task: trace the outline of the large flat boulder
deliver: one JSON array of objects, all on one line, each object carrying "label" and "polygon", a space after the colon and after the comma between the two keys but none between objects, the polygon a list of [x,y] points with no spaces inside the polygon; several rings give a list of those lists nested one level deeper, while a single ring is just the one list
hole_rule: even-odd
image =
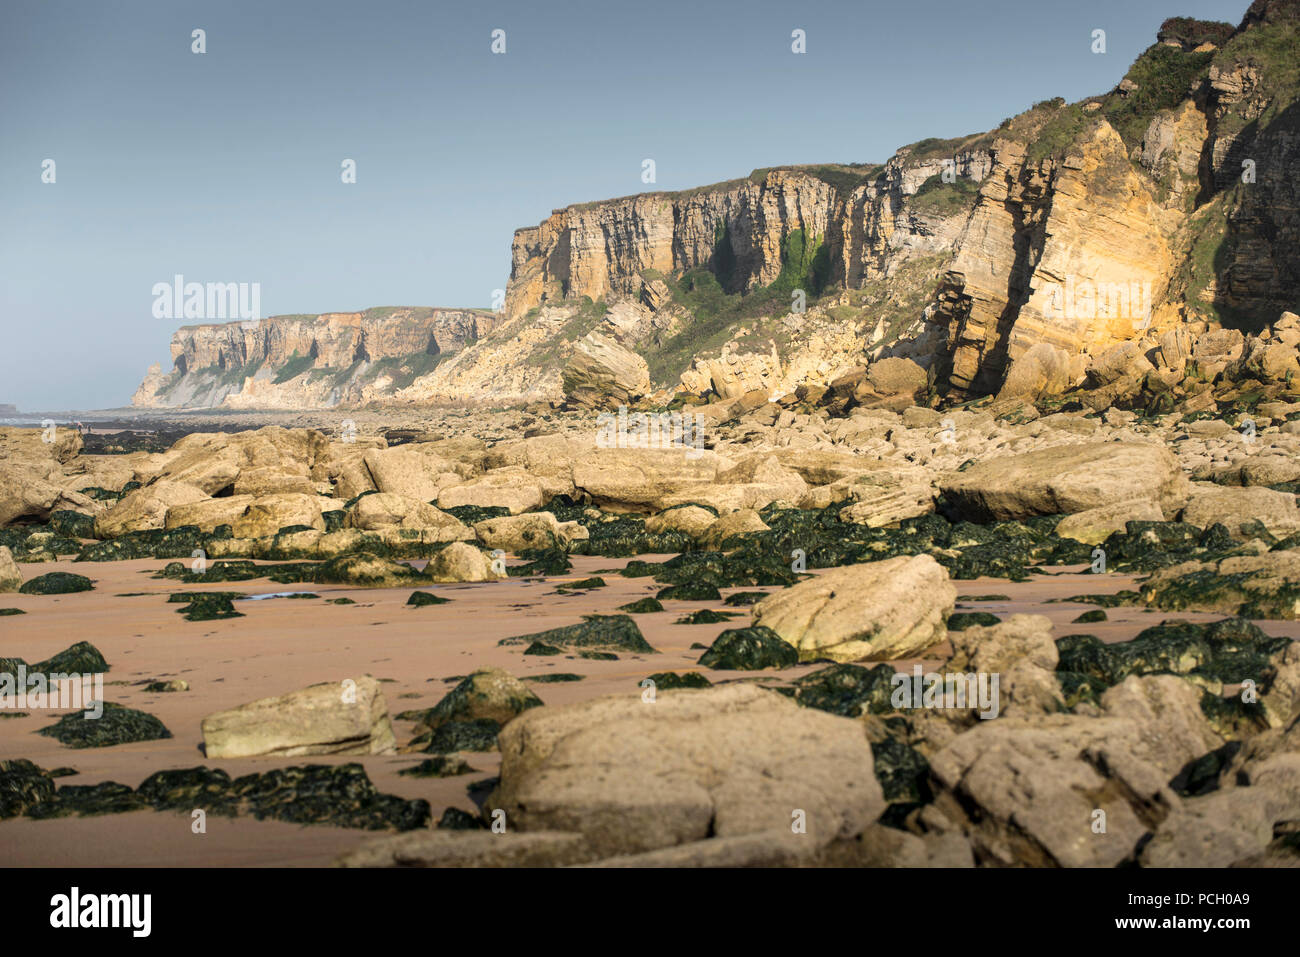
[{"label": "large flat boulder", "polygon": [[822,844],[859,833],[884,811],[884,798],[874,774],[870,746],[858,722],[798,706],[782,696],[749,685],[732,685],[712,689],[665,691],[648,703],[640,694],[608,696],[565,707],[528,709],[502,730],[498,740],[502,756],[500,784],[484,808],[505,811],[508,830],[581,832],[597,856],[638,853],[700,840],[776,831],[789,834],[801,811],[809,844]]},{"label": "large flat boulder", "polygon": [[1172,516],[1188,496],[1189,486],[1174,455],[1162,446],[1138,442],[1090,442],[1050,447],[1026,453],[983,460],[964,472],[950,472],[939,479],[940,488],[947,501],[964,517],[974,520],[1015,520],[1040,515],[1067,514],[1140,500],[1155,501],[1166,515]]},{"label": "large flat boulder", "polygon": [[954,607],[957,593],[944,568],[928,555],[903,557],[833,569],[767,597],[754,606],[753,624],[766,626],[798,650],[801,661],[827,657],[836,661],[885,660],[912,656],[946,639],[946,621]]},{"label": "large flat boulder", "polygon": [[246,757],[260,755],[294,756],[333,754],[343,755],[394,754],[396,742],[384,697],[378,681],[368,675],[352,679],[318,684],[280,696],[265,698],[205,717],[200,724],[208,759]]}]

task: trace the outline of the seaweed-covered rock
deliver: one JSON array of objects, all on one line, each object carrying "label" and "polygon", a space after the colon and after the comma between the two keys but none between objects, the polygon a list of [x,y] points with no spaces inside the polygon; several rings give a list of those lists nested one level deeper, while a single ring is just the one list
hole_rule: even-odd
[{"label": "seaweed-covered rock", "polygon": [[437,778],[457,776],[469,773],[474,773],[474,769],[460,757],[440,755],[422,761],[418,764],[398,771],[400,775],[425,778]]},{"label": "seaweed-covered rock", "polygon": [[486,826],[482,819],[477,816],[458,808],[448,807],[444,811],[436,825],[439,830],[466,831],[475,831],[484,830]]},{"label": "seaweed-covered rock", "polygon": [[919,751],[894,737],[890,736],[871,744],[875,775],[881,786],[885,800],[910,805],[927,803],[932,797],[928,781],[929,773],[929,763]]},{"label": "seaweed-covered rock", "polygon": [[706,582],[688,582],[680,584],[672,585],[661,590],[657,593],[656,598],[661,601],[670,600],[699,601],[721,601],[721,594],[716,586]]},{"label": "seaweed-covered rock", "polygon": [[241,593],[221,592],[194,592],[190,593],[176,593],[170,596],[169,601],[184,604],[178,611],[188,621],[207,621],[243,617],[243,613],[235,610],[233,603],[234,598],[243,597]]},{"label": "seaweed-covered rock", "polygon": [[648,676],[646,680],[652,682],[656,690],[673,690],[683,688],[705,688],[712,687],[712,683],[705,676],[698,672],[686,672],[682,673],[666,672],[660,672]]},{"label": "seaweed-covered rock", "polygon": [[762,626],[751,627],[725,630],[715,640],[713,644],[699,659],[699,664],[721,670],[760,670],[768,668],[782,669],[798,664],[799,652],[772,630]]},{"label": "seaweed-covered rock", "polygon": [[[341,584],[362,587],[397,587],[405,585],[428,583],[429,577],[417,571],[409,565],[366,552],[342,555],[315,566],[312,576],[301,580],[324,584]],[[463,543],[454,543],[446,548],[452,548]]]},{"label": "seaweed-covered rock", "polygon": [[188,682],[182,679],[173,679],[171,680],[150,682],[145,685],[142,690],[147,693],[175,693],[190,691],[190,686]]},{"label": "seaweed-covered rock", "polygon": [[409,597],[406,603],[409,606],[420,607],[448,603],[450,599],[429,592],[419,591],[415,591]]},{"label": "seaweed-covered rock", "polygon": [[533,634],[503,639],[497,643],[503,646],[524,644],[549,646],[569,650],[608,651],[638,653],[655,653],[655,649],[649,645],[633,620],[628,615],[587,615],[581,623],[561,627]]},{"label": "seaweed-covered rock", "polygon": [[478,670],[463,679],[434,706],[414,716],[416,729],[432,731],[448,722],[489,719],[503,726],[529,708],[540,707],[544,702],[518,679],[503,669],[487,667]]},{"label": "seaweed-covered rock", "polygon": [[92,643],[81,641],[33,666],[33,670],[48,674],[71,674],[90,675],[108,672],[111,668],[100,651]]},{"label": "seaweed-covered rock", "polygon": [[19,590],[22,594],[45,595],[65,594],[89,591],[94,588],[92,580],[84,576],[65,572],[52,572],[32,579],[23,584]]},{"label": "seaweed-covered rock", "polygon": [[1168,622],[1144,630],[1130,641],[1107,645],[1092,635],[1067,635],[1057,642],[1059,657],[1057,671],[1085,675],[1107,685],[1117,684],[1128,676],[1165,673],[1198,677],[1211,682],[1234,683],[1249,680],[1260,681],[1269,663],[1269,657],[1287,646],[1291,639],[1270,637],[1249,620],[1230,618],[1207,624]]},{"label": "seaweed-covered rock", "polygon": [[598,588],[607,587],[607,583],[601,577],[590,577],[588,578],[559,584],[556,588],[557,592],[570,592]]},{"label": "seaweed-covered rock", "polygon": [[891,665],[883,663],[871,669],[851,664],[836,664],[802,677],[794,682],[795,691],[794,699],[798,704],[845,717],[856,718],[868,714],[885,714],[893,710],[891,699],[895,669]]},{"label": "seaweed-covered rock", "polygon": [[720,612],[710,609],[700,609],[679,619],[674,623],[691,625],[698,624],[713,624],[726,622],[737,617],[737,613]]},{"label": "seaweed-covered rock", "polygon": [[0,820],[23,815],[36,807],[53,799],[55,791],[54,781],[37,765],[26,759],[0,760]]},{"label": "seaweed-covered rock", "polygon": [[551,549],[547,550],[530,550],[520,553],[520,557],[525,559],[524,564],[508,567],[508,574],[512,577],[556,576],[568,573],[573,568],[567,553],[561,549]]},{"label": "seaweed-covered rock", "polygon": [[1000,620],[997,616],[986,612],[956,612],[948,617],[946,626],[949,631],[957,631],[976,626],[988,626],[998,624]]},{"label": "seaweed-covered rock", "polygon": [[1101,609],[1095,609],[1082,613],[1071,622],[1077,624],[1105,622],[1109,619],[1105,611]]},{"label": "seaweed-covered rock", "polygon": [[1300,550],[1224,558],[1218,562],[1180,565],[1158,571],[1141,586],[1142,600],[1150,605],[1168,611],[1201,611],[1235,615],[1246,618],[1295,620],[1300,617]]},{"label": "seaweed-covered rock", "polygon": [[473,752],[489,752],[497,749],[497,737],[501,730],[501,726],[498,722],[488,719],[451,720],[440,725],[428,735],[418,740],[426,753],[445,754],[462,751]]},{"label": "seaweed-covered rock", "polygon": [[619,606],[619,610],[634,614],[639,614],[660,612],[664,611],[663,605],[655,598],[648,596],[624,605]]},{"label": "seaweed-covered rock", "polygon": [[107,747],[125,743],[172,738],[172,734],[159,719],[147,713],[104,701],[102,715],[96,719],[87,718],[83,712],[75,712],[64,716],[52,725],[40,729],[37,733],[54,738],[66,746],[73,748]]},{"label": "seaweed-covered rock", "polygon": [[734,607],[740,607],[753,605],[762,600],[768,596],[768,592],[748,591],[742,591],[731,594],[724,599],[724,604]]},{"label": "seaweed-covered rock", "polygon": [[138,794],[157,809],[188,811],[197,806],[223,816],[249,815],[259,820],[272,819],[301,824],[320,824],[370,830],[408,830],[427,827],[432,816],[427,800],[408,800],[378,792],[361,764],[351,763],[337,766],[310,765],[288,767],[247,775],[231,781],[224,771],[203,767],[182,771],[158,771],[139,786]]}]

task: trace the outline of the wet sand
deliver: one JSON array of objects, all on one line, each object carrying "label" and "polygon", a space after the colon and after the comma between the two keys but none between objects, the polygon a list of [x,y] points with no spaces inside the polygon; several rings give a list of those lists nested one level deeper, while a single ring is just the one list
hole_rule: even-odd
[{"label": "wet sand", "polygon": [[[554,673],[582,674],[583,681],[528,683],[546,704],[566,704],[614,692],[634,692],[643,677],[661,671],[703,671],[715,684],[730,681],[788,682],[824,665],[807,664],[778,672],[713,672],[696,661],[721,630],[748,624],[748,608],[729,608],[718,602],[665,602],[665,612],[633,616],[657,654],[623,655],[616,661],[522,655],[522,646],[499,647],[498,640],[577,622],[584,613],[615,613],[618,606],[655,593],[662,587],[650,579],[604,574],[608,587],[570,595],[556,593],[555,585],[623,567],[627,560],[574,555],[572,572],[557,578],[422,587],[452,600],[448,604],[415,608],[404,605],[413,588],[376,589],[278,584],[264,580],[192,586],[150,577],[167,563],[156,559],[97,564],[64,562],[22,566],[25,578],[57,570],[87,575],[97,582],[93,592],[59,596],[2,595],[0,607],[23,608],[27,615],[0,618],[0,654],[38,662],[83,639],[95,644],[112,667],[105,677],[105,699],[154,714],[172,731],[172,739],[77,751],[36,733],[64,712],[35,710],[27,717],[0,719],[0,758],[27,758],[46,768],[73,767],[80,773],[56,780],[59,786],[114,780],[135,788],[154,771],[210,765],[235,776],[294,765],[361,762],[380,792],[429,800],[435,822],[448,805],[474,811],[468,787],[497,774],[497,753],[464,754],[477,773],[450,778],[414,779],[397,773],[424,760],[426,754],[207,760],[201,750],[200,720],[210,713],[314,684],[369,673],[382,681],[390,714],[433,706],[461,677],[484,665],[500,666],[523,679]],[[190,815],[146,810],[98,817],[0,821],[0,864],[10,866],[243,866],[326,865],[377,832],[208,815],[206,834],[192,834]],[[957,610],[1046,614],[1058,636],[1082,632],[1119,642],[1164,619],[1217,620],[1222,615],[1168,614],[1127,607],[1108,609],[1107,623],[1070,624],[1089,605],[1047,602],[1086,593],[1108,593],[1135,587],[1132,577],[1073,572],[1017,584],[994,578],[955,582],[960,595],[1006,594],[1011,601],[959,602]],[[235,602],[245,618],[188,622],[166,598],[177,591],[239,591],[250,595],[309,590],[321,598]],[[703,607],[742,613],[728,624],[675,625],[680,616]],[[189,692],[145,693],[143,683],[173,677],[190,682]],[[1300,622],[1260,622],[1268,633],[1300,638]],[[400,747],[413,737],[410,722],[393,720]],[[940,645],[925,661],[933,664],[947,649]],[[352,598],[356,605],[328,604],[338,597]],[[903,671],[915,662],[910,659],[893,663]]]}]

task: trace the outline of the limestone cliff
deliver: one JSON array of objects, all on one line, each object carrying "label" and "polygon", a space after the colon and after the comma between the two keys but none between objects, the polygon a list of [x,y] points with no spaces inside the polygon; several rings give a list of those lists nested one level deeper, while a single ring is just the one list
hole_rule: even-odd
[{"label": "limestone cliff", "polygon": [[280,316],[253,321],[187,326],[175,332],[170,346],[174,369],[167,375],[155,365],[133,398],[133,405],[149,407],[304,408],[357,404],[390,396],[436,366],[440,361],[490,332],[498,318],[488,311],[420,308],[382,308],[353,313],[330,313],[317,316]]}]

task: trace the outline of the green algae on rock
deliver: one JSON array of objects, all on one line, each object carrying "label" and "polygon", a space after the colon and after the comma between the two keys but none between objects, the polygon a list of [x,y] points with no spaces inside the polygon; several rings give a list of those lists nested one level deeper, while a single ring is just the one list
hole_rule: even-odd
[{"label": "green algae on rock", "polygon": [[600,588],[607,587],[607,584],[603,578],[599,577],[590,577],[588,578],[571,582],[567,582],[557,585],[557,592],[562,592]]},{"label": "green algae on rock", "polygon": [[1106,645],[1093,635],[1067,635],[1057,642],[1059,657],[1057,673],[1077,673],[1108,685],[1117,684],[1129,675],[1168,673],[1223,683],[1262,679],[1270,657],[1290,644],[1290,638],[1269,636],[1251,622],[1241,618],[1227,618],[1207,625],[1174,620],[1146,629],[1130,641]]},{"label": "green algae on rock", "polygon": [[172,734],[159,719],[147,713],[109,702],[103,702],[103,715],[96,719],[88,719],[82,710],[65,715],[52,725],[38,730],[38,734],[54,738],[67,747],[78,748],[107,747],[127,743],[171,738]]},{"label": "green algae on rock", "polygon": [[1070,622],[1077,624],[1087,623],[1095,623],[1107,621],[1108,619],[1107,613],[1101,609],[1094,609],[1082,613]]},{"label": "green algae on rock", "polygon": [[409,597],[406,603],[409,606],[419,607],[449,603],[450,599],[432,593],[420,591],[415,591]]},{"label": "green algae on rock", "polygon": [[669,586],[660,590],[655,597],[661,602],[667,600],[698,601],[721,601],[721,594],[716,586],[707,582],[689,582]]},{"label": "green algae on rock", "polygon": [[800,678],[793,683],[795,690],[794,699],[800,705],[821,710],[844,717],[857,718],[869,713],[884,714],[893,710],[891,699],[895,669],[886,662],[869,669],[855,664],[836,664]]},{"label": "green algae on rock", "polygon": [[469,773],[475,773],[475,769],[470,766],[464,759],[452,756],[440,755],[422,761],[418,764],[398,771],[398,775],[426,778],[437,778],[457,776]]},{"label": "green algae on rock", "polygon": [[1001,620],[995,615],[985,612],[956,612],[948,617],[946,627],[952,631],[958,631],[973,627],[984,626],[991,626],[999,624]]},{"label": "green algae on rock", "polygon": [[532,676],[526,676],[522,680],[527,682],[546,683],[564,683],[585,680],[586,676],[580,674],[555,672]]},{"label": "green algae on rock", "polygon": [[698,660],[699,664],[719,670],[760,670],[770,668],[781,669],[798,664],[798,651],[769,628],[760,625],[726,630],[719,635],[712,645]]},{"label": "green algae on rock", "polygon": [[248,815],[260,820],[270,819],[302,824],[320,824],[370,830],[408,830],[427,827],[432,815],[426,799],[409,800],[378,792],[359,762],[335,766],[315,765],[297,766],[246,775],[232,781],[223,770],[205,767],[156,773],[141,784],[137,793],[155,809],[188,811],[199,806],[212,813],[230,817]]},{"label": "green algae on rock", "polygon": [[532,646],[537,644],[567,650],[586,650],[617,651],[633,653],[656,653],[655,649],[648,644],[633,619],[626,615],[586,615],[580,623],[556,628],[533,634],[502,639],[497,645],[506,646],[525,644]]},{"label": "green algae on rock", "polygon": [[94,587],[91,579],[78,574],[63,572],[51,572],[32,579],[24,583],[19,590],[20,594],[37,595],[54,595],[75,593],[89,591]]},{"label": "green algae on rock", "polygon": [[740,607],[753,605],[767,597],[769,593],[756,591],[742,591],[731,594],[724,599],[724,604],[733,607]]},{"label": "green algae on rock", "polygon": [[488,752],[496,750],[496,742],[502,726],[492,719],[452,720],[442,724],[430,733],[417,738],[413,744],[422,745],[421,750],[427,753],[438,754],[448,754],[462,751],[471,752]]},{"label": "green algae on rock", "polygon": [[481,830],[487,827],[482,819],[459,808],[447,807],[438,821],[436,827],[442,830]]},{"label": "green algae on rock", "polygon": [[700,609],[676,620],[676,624],[694,625],[723,623],[738,617],[737,613],[720,612],[710,609]]},{"label": "green algae on rock", "polygon": [[664,607],[657,599],[648,596],[624,605],[618,606],[618,610],[634,614],[639,614],[660,612],[664,611]]},{"label": "green algae on rock", "polygon": [[169,598],[169,602],[184,604],[178,611],[188,621],[204,621],[226,619],[244,616],[242,612],[236,611],[233,606],[233,599],[245,597],[240,593],[222,592],[196,592],[192,593],[174,593]]},{"label": "green algae on rock", "polygon": [[[488,719],[502,726],[525,711],[543,705],[542,700],[530,689],[508,672],[498,668],[486,667],[466,676],[430,709],[408,713],[418,729],[423,728],[433,731],[447,722]],[[424,743],[418,738],[416,744]]]},{"label": "green algae on rock", "polygon": [[646,680],[651,681],[657,690],[671,690],[685,688],[708,688],[713,686],[711,681],[700,672],[685,672],[681,673],[669,672],[660,672],[648,676]]}]

